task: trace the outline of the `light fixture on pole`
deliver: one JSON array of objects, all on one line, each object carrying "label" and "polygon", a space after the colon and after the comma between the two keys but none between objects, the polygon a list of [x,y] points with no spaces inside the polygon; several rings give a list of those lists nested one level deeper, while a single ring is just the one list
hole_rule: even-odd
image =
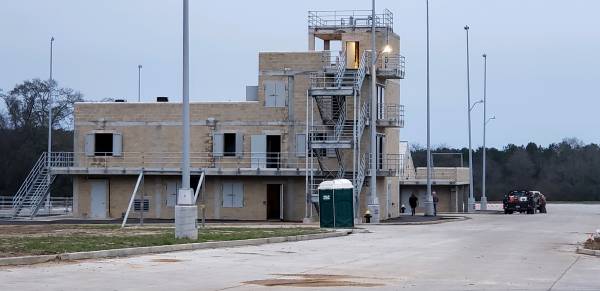
[{"label": "light fixture on pole", "polygon": [[182,123],[183,127],[182,130],[183,136],[182,143],[182,185],[177,194],[177,204],[175,208],[175,237],[196,240],[198,235],[196,224],[197,218],[197,207],[195,204],[193,192],[190,186],[190,120],[189,97],[189,11],[189,0],[183,0],[183,70]]},{"label": "light fixture on pole", "polygon": [[141,100],[141,74],[142,64],[138,65],[138,102],[142,101]]},{"label": "light fixture on pole", "polygon": [[[53,97],[52,99],[54,81],[53,80],[53,47],[54,37],[51,37],[50,44],[50,68],[49,73],[48,96],[48,133],[47,156],[47,163],[48,169],[49,171],[51,166],[52,146],[52,113]],[[51,182],[51,175],[47,175],[47,182],[49,186]],[[49,187],[48,194],[48,200],[51,195]]]},{"label": "light fixture on pole", "polygon": [[370,182],[369,186],[370,190],[368,202],[368,209],[372,215],[371,223],[375,223],[379,222],[379,204],[377,194],[377,187],[376,183],[377,171],[377,133],[376,129],[377,111],[376,65],[377,60],[376,37],[376,27],[375,0],[372,0],[371,31],[371,73],[371,110],[370,133]]},{"label": "light fixture on pole", "polygon": [[426,52],[427,56],[426,67],[426,79],[427,83],[426,87],[427,105],[427,168],[427,191],[424,204],[425,208],[425,216],[434,216],[434,207],[432,193],[432,176],[431,153],[431,147],[430,130],[431,126],[430,115],[430,52],[429,29],[429,0],[426,0],[426,33],[427,45]]}]

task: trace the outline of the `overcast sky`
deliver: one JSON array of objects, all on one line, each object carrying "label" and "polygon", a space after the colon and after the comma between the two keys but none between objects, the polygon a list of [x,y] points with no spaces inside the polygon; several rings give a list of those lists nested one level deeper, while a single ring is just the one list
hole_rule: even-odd
[{"label": "overcast sky", "polygon": [[[508,143],[524,144],[530,141],[546,145],[566,137],[577,137],[587,142],[600,143],[599,119],[600,51],[600,0],[431,0],[431,59],[432,143],[461,147],[467,144],[465,24],[471,26],[472,99],[477,100],[482,97],[483,52],[488,53],[488,113],[498,117],[488,125],[488,145],[502,146]],[[172,100],[181,100],[181,0],[165,0],[3,0],[0,4],[0,88],[6,91],[25,79],[48,78],[49,38],[55,36],[55,78],[60,84],[82,91],[86,99],[119,98],[137,100],[137,64],[143,64],[142,99],[150,101],[156,96],[170,96]],[[275,0],[235,1],[210,1],[190,0],[191,92],[192,101],[219,100],[244,100],[246,85],[257,84],[258,51],[303,51],[307,49],[307,10],[370,9],[370,1],[316,0],[289,1]],[[425,0],[378,0],[378,10],[388,7],[394,14],[394,29],[401,37],[402,54],[407,57],[407,78],[401,82],[401,103],[406,105],[406,127],[402,131],[402,140],[425,144],[426,117],[425,80]],[[482,144],[482,106],[473,111],[473,137],[475,147]]]}]

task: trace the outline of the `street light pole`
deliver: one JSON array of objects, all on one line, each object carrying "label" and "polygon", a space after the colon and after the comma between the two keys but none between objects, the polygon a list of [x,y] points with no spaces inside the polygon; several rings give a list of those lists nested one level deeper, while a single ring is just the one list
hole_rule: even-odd
[{"label": "street light pole", "polygon": [[425,208],[425,216],[434,216],[434,209],[432,193],[432,175],[431,154],[430,131],[430,75],[430,47],[429,24],[429,0],[426,0],[426,31],[427,45],[426,52],[427,56],[426,67],[426,76],[427,83],[426,87],[427,103],[427,192],[424,204]]},{"label": "street light pole", "polygon": [[487,97],[487,55],[484,53],[482,56],[484,60],[484,87],[483,108],[484,106],[483,115],[483,122],[484,120],[483,129],[483,143],[482,164],[482,194],[480,202],[480,210],[483,211],[487,210],[486,182],[486,126],[488,121],[487,118]]},{"label": "street light pole", "polygon": [[377,114],[377,103],[376,64],[377,60],[376,37],[376,27],[375,0],[372,0],[371,33],[372,31],[371,42],[371,55],[372,59],[371,70],[371,107],[370,138],[371,160],[370,173],[371,171],[370,180],[370,195],[368,208],[372,215],[372,222],[375,223],[379,222],[379,204],[377,194],[377,187],[376,183],[377,171],[377,132],[376,128]]},{"label": "street light pole", "polygon": [[183,0],[183,69],[182,124],[183,126],[182,131],[183,135],[182,146],[182,187],[178,190],[177,203],[175,210],[175,234],[176,238],[186,238],[196,240],[198,235],[196,226],[197,216],[197,207],[194,200],[193,191],[190,186],[190,119],[189,96],[189,11],[189,0]]},{"label": "street light pole", "polygon": [[[47,157],[47,164],[49,171],[51,164],[52,142],[52,108],[53,100],[52,96],[53,86],[54,81],[53,80],[53,47],[54,37],[51,37],[50,44],[50,64],[49,77],[48,100],[48,134]],[[48,185],[50,185],[51,179],[51,175],[47,175]],[[48,197],[50,197],[50,189],[49,191]]]},{"label": "street light pole", "polygon": [[138,102],[142,101],[141,100],[141,74],[142,64],[138,65]]},{"label": "street light pole", "polygon": [[467,93],[468,101],[467,105],[468,113],[468,135],[469,157],[469,195],[467,203],[467,211],[465,212],[470,212],[474,211],[475,201],[473,191],[473,181],[472,158],[472,150],[471,127],[471,109],[470,82],[470,74],[469,51],[469,26],[465,26],[464,28],[466,32],[466,53],[467,75]]}]

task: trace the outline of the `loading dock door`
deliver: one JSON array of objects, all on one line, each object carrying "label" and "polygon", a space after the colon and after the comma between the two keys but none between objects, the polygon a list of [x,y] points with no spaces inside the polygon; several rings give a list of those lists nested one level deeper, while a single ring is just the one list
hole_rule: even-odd
[{"label": "loading dock door", "polygon": [[108,187],[108,180],[91,180],[90,214],[90,218],[101,219],[105,219],[107,216],[107,209]]}]

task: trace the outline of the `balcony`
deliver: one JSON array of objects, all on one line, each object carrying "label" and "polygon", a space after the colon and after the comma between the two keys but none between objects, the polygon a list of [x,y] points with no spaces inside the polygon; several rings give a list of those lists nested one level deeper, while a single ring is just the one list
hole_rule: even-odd
[{"label": "balcony", "polygon": [[393,127],[404,128],[405,121],[404,114],[404,105],[394,104],[389,104],[378,104],[377,121],[377,126],[388,127]]},{"label": "balcony", "polygon": [[405,79],[405,57],[399,54],[383,54],[378,60],[377,67],[377,76],[388,79]]}]

